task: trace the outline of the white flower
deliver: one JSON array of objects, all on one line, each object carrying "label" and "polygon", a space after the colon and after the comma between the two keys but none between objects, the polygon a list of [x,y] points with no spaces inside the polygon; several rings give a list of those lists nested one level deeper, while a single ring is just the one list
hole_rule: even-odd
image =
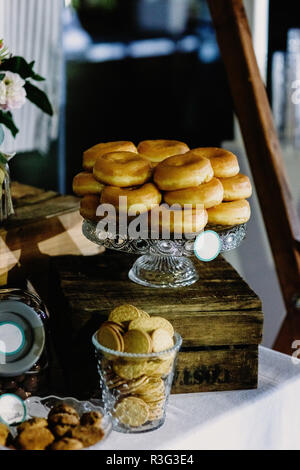
[{"label": "white flower", "polygon": [[19,74],[8,71],[4,72],[0,71],[6,75],[1,82],[0,80],[0,109],[5,111],[9,111],[20,108],[25,104],[26,98],[26,92],[24,87],[25,81],[21,78]]}]

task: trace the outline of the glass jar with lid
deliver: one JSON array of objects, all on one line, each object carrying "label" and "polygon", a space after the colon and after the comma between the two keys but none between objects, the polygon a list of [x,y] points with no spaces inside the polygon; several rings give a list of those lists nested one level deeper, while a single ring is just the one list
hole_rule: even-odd
[{"label": "glass jar with lid", "polygon": [[24,400],[33,395],[45,395],[47,386],[48,357],[47,346],[48,318],[45,306],[38,296],[30,292],[20,289],[8,288],[10,289],[0,289],[0,395],[7,393],[15,394]]}]

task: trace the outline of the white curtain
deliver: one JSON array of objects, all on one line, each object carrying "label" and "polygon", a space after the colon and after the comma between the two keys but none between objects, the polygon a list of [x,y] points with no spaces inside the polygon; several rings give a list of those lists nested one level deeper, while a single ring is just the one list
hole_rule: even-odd
[{"label": "white curtain", "polygon": [[51,139],[57,138],[58,132],[59,111],[61,99],[63,74],[62,27],[62,9],[64,5],[64,0],[0,0],[0,36],[12,54],[23,56],[28,62],[35,61],[35,71],[46,78],[46,82],[32,82],[47,93],[54,109],[54,116],[51,118],[38,109],[33,103],[28,102],[20,109],[13,113],[16,124],[20,131],[14,140],[7,131],[4,146],[4,150],[8,152],[14,151],[19,152],[38,150],[43,153],[47,152]]}]

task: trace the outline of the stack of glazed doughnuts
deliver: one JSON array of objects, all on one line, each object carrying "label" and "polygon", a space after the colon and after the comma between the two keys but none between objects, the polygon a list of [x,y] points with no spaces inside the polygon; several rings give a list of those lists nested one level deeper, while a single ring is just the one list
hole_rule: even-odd
[{"label": "stack of glazed doughnuts", "polygon": [[[236,156],[231,152],[224,149],[212,147],[193,149],[185,154],[180,162],[177,156],[169,158],[160,165],[155,171],[154,178],[160,188],[168,190],[164,193],[164,199],[169,205],[178,203],[179,205],[189,204],[195,205],[203,202],[208,214],[208,223],[212,225],[223,225],[228,226],[241,224],[247,222],[250,217],[250,206],[246,198],[250,197],[252,193],[251,183],[248,177],[240,173],[239,164]],[[183,178],[185,178],[187,163],[194,160],[196,157],[200,157],[210,162],[213,174],[208,180],[197,185],[197,181],[196,172],[194,171],[189,187],[187,187],[188,181],[183,181],[166,182],[163,177],[169,174],[178,176],[181,168],[183,165]]]},{"label": "stack of glazed doughnuts", "polygon": [[[84,171],[76,175],[73,180],[73,190],[77,195],[82,196],[80,212],[85,219],[96,221],[101,218],[95,214],[99,204],[112,204],[119,213],[125,210],[130,217],[143,213],[153,222],[151,215],[158,209],[159,229],[164,228],[165,218],[161,215],[169,210],[170,219],[169,224],[170,232],[194,233],[203,230],[207,223],[214,225],[234,225],[246,222],[250,217],[250,207],[246,199],[251,196],[252,188],[248,177],[239,173],[239,166],[237,158],[232,152],[219,148],[198,148],[190,150],[186,144],[180,141],[159,139],[161,140],[146,140],[139,143],[137,147],[130,141],[122,141],[101,143],[85,151],[83,155],[83,165]],[[120,196],[126,196],[127,205],[120,204]],[[177,211],[167,209],[174,204]],[[188,204],[188,208],[181,209]]]}]

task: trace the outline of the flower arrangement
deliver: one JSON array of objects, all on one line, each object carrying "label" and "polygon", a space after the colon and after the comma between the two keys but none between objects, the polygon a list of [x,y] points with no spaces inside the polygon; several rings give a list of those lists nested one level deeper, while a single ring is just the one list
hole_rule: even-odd
[{"label": "flower arrangement", "polygon": [[[22,56],[12,56],[4,45],[3,40],[0,40],[0,148],[3,143],[5,135],[2,127],[5,126],[11,133],[15,137],[19,131],[15,124],[12,113],[14,110],[19,109],[24,105],[27,99],[37,106],[44,112],[51,116],[53,115],[52,106],[45,92],[33,84],[32,81],[40,82],[46,79],[34,72],[34,66],[35,62],[28,63]],[[0,150],[0,222],[9,215],[13,213],[13,209],[8,181],[9,177],[7,164],[9,160],[14,155],[8,155]],[[4,199],[4,210],[3,208],[2,199]]]}]

